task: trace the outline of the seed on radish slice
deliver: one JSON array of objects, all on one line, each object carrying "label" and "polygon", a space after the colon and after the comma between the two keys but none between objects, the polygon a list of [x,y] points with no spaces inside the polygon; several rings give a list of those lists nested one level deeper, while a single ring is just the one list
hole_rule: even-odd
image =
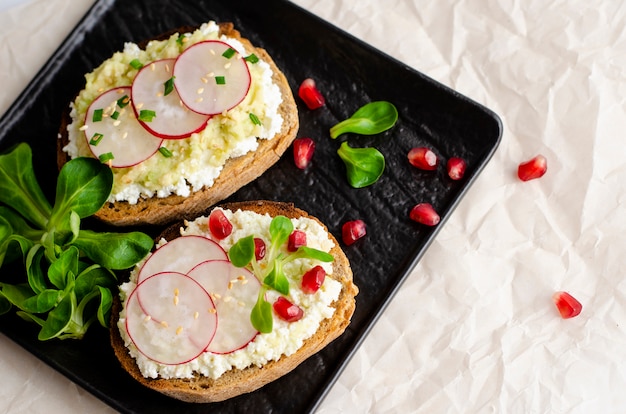
[{"label": "seed on radish slice", "polygon": [[177,272],[186,274],[197,265],[208,260],[223,260],[227,259],[227,254],[219,244],[212,240],[205,237],[189,235],[191,236],[183,236],[173,239],[156,250],[145,262],[142,266],[137,277],[137,283],[157,273],[164,272]]},{"label": "seed on radish slice", "polygon": [[183,105],[177,92],[173,85],[173,70],[175,59],[162,59],[143,67],[137,74],[132,84],[131,91],[131,101],[137,117],[142,109],[148,109],[155,112],[155,116],[151,122],[140,121],[143,127],[153,134],[166,139],[177,139],[189,137],[193,133],[198,132],[204,129],[210,117],[192,111]]},{"label": "seed on radish slice", "polygon": [[129,336],[139,351],[150,359],[163,364],[171,365],[184,363],[193,360],[203,352],[213,339],[217,326],[217,316],[213,302],[208,293],[193,279],[183,274],[172,272],[167,272],[154,275],[146,279],[135,288],[129,296],[126,307],[126,326]]},{"label": "seed on radish slice", "polygon": [[250,316],[259,294],[261,286],[258,280],[252,273],[245,269],[236,267],[228,260],[211,260],[200,264],[188,273],[188,276],[197,281],[211,296],[216,306],[218,318],[218,326],[214,338],[208,346],[207,351],[220,354],[230,353],[244,347],[255,338],[258,332],[253,326],[250,320]]},{"label": "seed on radish slice", "polygon": [[129,87],[118,87],[104,92],[95,99],[88,108],[85,119],[84,132],[90,149],[94,156],[116,168],[128,167],[138,164],[156,153],[162,143],[162,139],[151,134],[140,124],[129,102],[131,90]]},{"label": "seed on radish slice", "polygon": [[210,115],[219,114],[236,106],[245,98],[250,87],[251,77],[246,61],[231,46],[224,42],[215,40],[208,40],[193,45],[180,54],[175,62],[173,71],[174,77],[174,85],[183,103],[192,110],[201,114]]}]

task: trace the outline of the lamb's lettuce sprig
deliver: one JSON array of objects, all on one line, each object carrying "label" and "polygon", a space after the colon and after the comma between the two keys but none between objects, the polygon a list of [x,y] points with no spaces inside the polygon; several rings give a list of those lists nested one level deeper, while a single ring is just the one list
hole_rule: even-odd
[{"label": "lamb's lettuce sprig", "polygon": [[53,206],[47,200],[36,178],[32,163],[32,153],[29,144],[20,143],[11,151],[0,156],[0,267],[21,257],[25,270],[23,278],[0,272],[0,316],[15,307],[20,318],[37,323],[41,328],[37,337],[41,340],[56,338],[82,338],[91,324],[97,320],[102,326],[107,327],[112,301],[112,292],[117,283],[114,271],[132,267],[150,251],[153,245],[152,237],[140,232],[119,233],[97,232],[81,228],[81,220],[94,214],[106,203],[112,188],[113,176],[109,167],[91,158],[76,158],[66,163],[59,173]]},{"label": "lamb's lettuce sprig", "polygon": [[332,262],[334,259],[332,255],[323,251],[305,246],[301,246],[294,252],[287,251],[284,247],[294,229],[293,223],[287,217],[280,215],[273,218],[269,226],[270,240],[265,259],[268,266],[262,268],[256,259],[255,253],[254,234],[238,240],[229,250],[228,255],[231,262],[238,267],[248,267],[261,283],[261,288],[255,305],[250,316],[252,325],[261,333],[270,333],[273,328],[272,305],[267,301],[266,296],[268,289],[272,289],[284,295],[288,295],[290,282],[283,270],[285,264],[297,259],[304,258],[316,260],[323,262]]}]

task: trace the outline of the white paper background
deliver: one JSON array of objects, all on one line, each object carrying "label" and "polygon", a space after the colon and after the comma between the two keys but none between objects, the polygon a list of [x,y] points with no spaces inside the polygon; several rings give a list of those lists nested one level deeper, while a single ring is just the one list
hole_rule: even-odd
[{"label": "white paper background", "polygon": [[[364,412],[443,413],[626,413],[626,293],[624,249],[626,245],[626,29],[626,3],[610,0],[403,0],[383,1],[297,0],[298,4],[431,77],[494,110],[504,120],[504,138],[496,154],[448,222],[321,405],[319,413]],[[32,0],[0,12],[0,114],[5,111],[88,8],[92,0]],[[10,413],[107,412],[111,409],[0,334],[0,411]],[[548,158],[549,171],[542,179],[523,183],[516,178],[517,164],[541,152]],[[583,314],[571,320],[561,319],[550,299],[553,291],[567,290],[583,302]]]}]

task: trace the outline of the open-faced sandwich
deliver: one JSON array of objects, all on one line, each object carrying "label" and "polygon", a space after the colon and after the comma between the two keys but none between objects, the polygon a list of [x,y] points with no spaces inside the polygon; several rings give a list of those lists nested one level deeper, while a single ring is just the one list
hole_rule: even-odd
[{"label": "open-faced sandwich", "polygon": [[68,159],[83,156],[95,157],[111,166],[114,173],[114,185],[109,201],[95,216],[111,225],[166,224],[180,217],[194,217],[258,177],[279,159],[295,138],[299,126],[297,110],[293,95],[285,77],[265,50],[254,46],[228,23],[209,22],[195,29],[184,28],[141,44],[126,43],[123,50],[115,54],[86,76],[86,84],[72,103],[60,130],[58,145],[58,164],[63,165]]},{"label": "open-faced sandwich", "polygon": [[215,402],[253,391],[291,371],[307,358],[319,351],[344,332],[353,315],[358,289],[353,282],[350,264],[336,240],[319,220],[290,204],[264,201],[223,204],[207,214],[180,226],[174,225],[164,232],[156,250],[132,271],[129,280],[121,285],[120,296],[113,306],[111,334],[113,348],[124,369],[141,384],[171,397],[190,402]]}]

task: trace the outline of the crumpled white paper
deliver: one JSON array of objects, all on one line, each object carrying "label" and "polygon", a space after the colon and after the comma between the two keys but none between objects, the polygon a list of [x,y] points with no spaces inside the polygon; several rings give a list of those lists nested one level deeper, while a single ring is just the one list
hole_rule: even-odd
[{"label": "crumpled white paper", "polygon": [[[626,293],[624,249],[626,245],[626,98],[626,7],[621,2],[484,0],[405,0],[375,1],[296,0],[298,4],[431,77],[494,110],[503,120],[505,136],[496,154],[462,202],[320,406],[319,414],[351,412],[454,413],[626,413]],[[0,13],[0,80],[5,92],[0,98],[0,112],[4,112],[92,2],[88,0],[34,0]],[[0,335],[0,412],[105,412],[113,410]],[[548,173],[539,180],[520,182],[516,176],[517,164],[541,153],[548,158]],[[550,297],[557,290],[567,290],[584,304],[580,316],[567,320],[561,319]]]}]

